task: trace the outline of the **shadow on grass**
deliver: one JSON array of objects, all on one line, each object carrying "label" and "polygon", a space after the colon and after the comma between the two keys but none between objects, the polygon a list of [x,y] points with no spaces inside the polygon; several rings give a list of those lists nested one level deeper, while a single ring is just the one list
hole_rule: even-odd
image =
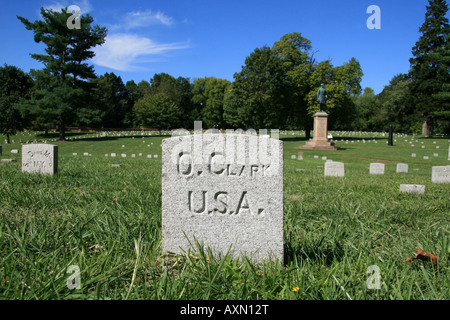
[{"label": "shadow on grass", "polygon": [[332,247],[326,246],[321,245],[320,243],[316,244],[307,244],[301,245],[294,247],[290,244],[285,244],[284,264],[287,265],[296,259],[306,261],[311,261],[315,263],[319,263],[326,266],[331,266],[334,261],[340,262],[344,257],[345,251],[340,243],[336,242]]}]

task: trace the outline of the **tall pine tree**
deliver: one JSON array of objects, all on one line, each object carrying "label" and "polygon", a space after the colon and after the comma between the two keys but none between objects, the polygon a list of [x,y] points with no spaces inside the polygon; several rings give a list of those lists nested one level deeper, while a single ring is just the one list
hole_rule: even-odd
[{"label": "tall pine tree", "polygon": [[70,29],[67,23],[72,14],[67,8],[58,12],[47,9],[41,8],[41,15],[43,19],[32,22],[18,15],[19,20],[25,25],[26,29],[34,31],[34,41],[46,44],[45,54],[31,54],[31,57],[41,62],[45,65],[44,69],[34,74],[37,79],[43,79],[40,88],[28,103],[23,104],[22,108],[33,114],[47,114],[47,120],[53,120],[59,127],[59,140],[65,140],[65,127],[73,121],[77,114],[77,109],[85,103],[85,99],[89,84],[86,80],[96,78],[93,67],[87,64],[86,60],[93,58],[95,54],[91,49],[96,46],[104,43],[107,30],[98,26],[91,26],[93,18],[87,14],[76,18],[81,19],[79,28]]},{"label": "tall pine tree", "polygon": [[431,134],[434,132],[448,133],[450,128],[450,44],[449,40],[450,30],[449,21],[445,16],[448,10],[448,5],[445,0],[429,0],[425,17],[425,21],[420,30],[422,34],[412,49],[413,56],[410,60],[411,65],[410,74],[412,79],[411,90],[416,111],[427,124]]}]

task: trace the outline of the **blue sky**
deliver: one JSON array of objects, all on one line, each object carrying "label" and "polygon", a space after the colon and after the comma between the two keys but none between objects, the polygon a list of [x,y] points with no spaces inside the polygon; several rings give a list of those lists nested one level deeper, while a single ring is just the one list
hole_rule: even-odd
[{"label": "blue sky", "polygon": [[[233,74],[240,71],[245,62],[245,58],[256,48],[266,45],[271,46],[286,33],[298,32],[311,41],[317,61],[331,59],[334,66],[345,64],[354,56],[360,63],[363,70],[362,87],[372,87],[378,94],[394,75],[408,72],[412,48],[420,36],[419,29],[424,21],[428,0],[323,0],[319,1],[289,0],[268,1],[264,0],[229,0],[225,1],[211,0],[114,0],[110,1],[96,0],[28,0],[20,1],[2,0],[2,9],[0,13],[0,42],[2,46],[0,53],[0,64],[14,65],[27,72],[31,69],[40,69],[44,66],[31,58],[29,53],[42,53],[45,46],[34,42],[32,31],[28,31],[16,16],[22,16],[31,21],[40,20],[39,7],[57,9],[77,4],[82,14],[89,13],[94,19],[94,23],[108,28],[108,36],[105,44],[95,49],[97,56],[91,61],[98,75],[113,72],[122,78],[123,82],[149,80],[157,73],[165,72],[175,76],[194,78],[212,76],[233,81]],[[366,9],[371,5],[377,5],[381,11],[381,29],[369,29],[366,22],[371,16]]]}]

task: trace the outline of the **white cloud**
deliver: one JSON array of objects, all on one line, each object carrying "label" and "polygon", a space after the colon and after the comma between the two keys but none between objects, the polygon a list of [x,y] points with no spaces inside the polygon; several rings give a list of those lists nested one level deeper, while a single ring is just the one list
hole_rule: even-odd
[{"label": "white cloud", "polygon": [[148,38],[134,34],[128,34],[123,33],[119,34],[108,35],[104,44],[94,49],[96,55],[92,60],[94,64],[121,71],[136,71],[143,68],[136,65],[138,59],[148,57],[154,55],[160,55],[173,50],[187,49],[190,46],[186,43],[175,43],[159,44]]},{"label": "white cloud", "polygon": [[43,6],[44,8],[59,12],[64,8],[74,5],[78,6],[80,8],[81,14],[85,14],[90,12],[91,10],[92,12],[92,5],[91,5],[89,0],[64,0],[62,1],[54,1]]},{"label": "white cloud", "polygon": [[125,15],[123,23],[124,24],[124,28],[128,30],[131,29],[148,26],[156,24],[162,24],[166,26],[170,26],[174,24],[174,18],[170,17],[159,11],[155,13],[150,10],[145,10],[147,11],[142,11],[130,12]]}]

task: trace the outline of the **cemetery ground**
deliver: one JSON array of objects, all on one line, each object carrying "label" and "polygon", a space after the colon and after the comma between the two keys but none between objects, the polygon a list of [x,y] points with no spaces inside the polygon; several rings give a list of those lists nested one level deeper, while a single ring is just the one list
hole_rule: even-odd
[{"label": "cemetery ground", "polygon": [[[230,255],[220,257],[196,244],[197,249],[186,255],[161,255],[161,140],[170,136],[110,134],[103,136],[93,133],[70,133],[68,142],[57,142],[37,133],[20,133],[13,137],[13,144],[3,144],[1,159],[12,158],[16,162],[0,162],[0,299],[103,299],[248,300],[324,300],[329,299],[350,300],[450,299],[450,232],[450,185],[431,182],[431,166],[449,165],[448,157],[449,137],[428,138],[395,135],[394,146],[387,146],[387,136],[359,133],[334,133],[336,145],[345,149],[336,151],[302,150],[294,148],[307,142],[301,134],[284,132],[279,136],[284,142],[284,261],[268,261],[257,265],[247,259],[232,259]],[[53,176],[21,173],[21,154],[10,153],[28,140],[56,144],[59,148],[58,173]],[[323,157],[345,163],[345,177],[325,177]],[[416,246],[437,256],[437,262],[417,260],[404,262],[416,252]],[[400,193],[399,184],[419,184],[427,186],[424,194]],[[68,288],[69,266],[79,266],[79,288]],[[385,175],[368,175],[371,162],[384,162]],[[409,173],[396,173],[397,162],[409,164]],[[304,160],[292,159],[299,151],[303,152]],[[378,283],[372,266],[379,267]]]}]

